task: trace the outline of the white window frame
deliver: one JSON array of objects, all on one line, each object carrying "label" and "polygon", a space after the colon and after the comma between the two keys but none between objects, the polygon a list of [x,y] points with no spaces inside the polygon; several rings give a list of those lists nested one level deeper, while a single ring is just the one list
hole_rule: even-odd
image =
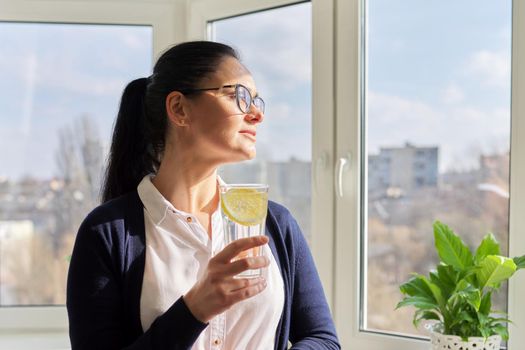
[{"label": "white window frame", "polygon": [[[343,349],[388,350],[392,349],[419,350],[428,349],[428,342],[418,339],[396,337],[360,331],[360,261],[361,255],[360,226],[360,113],[361,109],[360,72],[362,62],[360,13],[362,4],[361,0],[312,0],[313,69],[312,84],[313,91],[312,136],[312,250],[334,317]],[[219,19],[296,3],[301,1],[292,0],[106,0],[0,0],[0,21],[118,24],[140,24],[153,26],[153,47],[155,57],[168,46],[179,41],[207,38],[207,22]],[[513,2],[512,92],[512,135],[510,219],[510,256],[525,252],[525,235],[519,233],[525,225],[525,179],[525,69],[520,70],[519,62],[525,62],[525,4],[518,0]],[[2,335],[8,332],[57,332],[63,336],[67,333],[67,319],[65,307],[42,307],[0,308],[0,347],[2,347]],[[516,324],[510,326],[509,350],[518,350],[520,344],[525,344],[525,313],[518,311],[525,309],[525,301],[520,296],[525,295],[525,276],[523,272],[511,280],[509,287],[509,316]],[[342,198],[334,190],[336,172],[334,167],[341,165]],[[347,159],[347,166],[343,166],[339,159]],[[46,348],[41,342],[38,348]]]},{"label": "white window frame", "polygon": [[[312,0],[312,65],[312,189],[311,211],[312,215],[311,244],[312,251],[323,285],[329,303],[333,312],[337,311],[333,308],[334,242],[333,162],[334,98],[333,72],[334,66],[334,46],[333,17],[334,9],[332,0]],[[306,2],[303,0],[188,0],[188,40],[201,40],[209,38],[208,22],[274,8]]]},{"label": "white window frame", "polygon": [[[153,0],[101,1],[60,1],[40,0],[36,1],[24,0],[0,0],[0,21],[87,24],[152,25],[153,54],[155,58],[160,52],[173,43],[184,39],[186,29],[184,23],[177,20],[176,15],[183,19],[185,11],[185,5],[182,0],[170,1]],[[26,340],[29,334],[34,334],[38,337],[27,340],[28,344],[36,339],[39,348],[46,349],[63,343],[63,339],[67,337],[68,324],[66,306],[29,306],[27,307],[0,307],[0,348],[7,344],[14,344],[18,338]],[[6,344],[3,339],[8,339]]]},{"label": "white window frame", "polygon": [[[336,153],[338,158],[349,158],[350,165],[343,175],[344,197],[336,197],[336,255],[335,294],[334,304],[337,329],[344,349],[392,350],[396,349],[413,350],[428,350],[429,342],[417,338],[399,337],[360,330],[360,277],[361,251],[367,251],[361,245],[360,227],[361,208],[360,159],[361,126],[360,114],[363,108],[360,84],[366,81],[366,76],[361,75],[363,65],[362,30],[366,30],[361,22],[361,14],[365,2],[360,0],[336,0],[336,63]],[[512,19],[512,96],[511,113],[512,117],[510,207],[509,237],[510,247],[510,257],[525,253],[525,234],[522,230],[525,226],[525,185],[525,70],[520,67],[519,62],[525,62],[525,2],[514,0]],[[521,271],[509,281],[509,318],[515,322],[509,326],[510,333],[509,350],[519,350],[525,343],[525,302],[522,296],[525,295],[525,273]]]}]

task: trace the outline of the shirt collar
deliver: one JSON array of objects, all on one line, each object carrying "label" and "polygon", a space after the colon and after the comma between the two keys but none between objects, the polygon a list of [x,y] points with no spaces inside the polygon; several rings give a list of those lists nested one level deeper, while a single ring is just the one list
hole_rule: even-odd
[{"label": "shirt collar", "polygon": [[155,225],[159,225],[164,219],[168,210],[171,209],[176,210],[171,203],[165,199],[151,181],[154,175],[150,174],[145,176],[139,184],[137,188],[138,193],[141,200],[146,210],[152,219]]},{"label": "shirt collar", "polygon": [[[146,210],[156,225],[160,225],[165,218],[169,210],[180,215],[188,216],[189,214],[177,209],[167,200],[163,196],[153,184],[151,180],[155,177],[152,173],[143,177],[137,188],[138,194]],[[224,185],[226,184],[218,174],[217,179],[219,185]]]}]

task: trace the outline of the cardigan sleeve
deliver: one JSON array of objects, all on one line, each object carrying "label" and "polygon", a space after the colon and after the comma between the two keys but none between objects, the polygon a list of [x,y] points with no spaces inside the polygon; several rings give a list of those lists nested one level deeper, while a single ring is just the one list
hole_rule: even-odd
[{"label": "cardigan sleeve", "polygon": [[294,261],[291,262],[295,267],[295,272],[293,276],[293,292],[291,310],[290,339],[292,345],[291,349],[298,350],[341,349],[337,336],[335,328],[318,273],[307,243],[295,219],[290,214],[289,232],[292,236],[293,240]]},{"label": "cardigan sleeve", "polygon": [[137,338],[129,328],[130,322],[126,318],[122,289],[122,264],[125,254],[124,250],[118,242],[118,236],[125,233],[116,231],[124,231],[123,226],[110,222],[95,226],[89,225],[89,215],[79,229],[69,267],[67,287],[67,306],[72,350],[150,350],[173,349],[189,349],[207,325],[200,322],[192,315],[181,297],[162,315],[158,318],[144,334]]}]

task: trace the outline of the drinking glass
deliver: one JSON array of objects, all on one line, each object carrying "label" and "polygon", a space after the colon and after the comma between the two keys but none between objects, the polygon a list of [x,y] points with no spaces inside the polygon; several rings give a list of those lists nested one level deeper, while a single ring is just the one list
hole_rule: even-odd
[{"label": "drinking glass", "polygon": [[[262,184],[230,184],[226,185],[220,185],[221,212],[226,245],[238,239],[256,236],[265,234],[265,225],[268,203],[268,185]],[[242,252],[232,261],[244,258],[259,256],[263,254],[262,247],[255,247]],[[261,276],[261,269],[245,270],[235,277],[252,278]]]}]

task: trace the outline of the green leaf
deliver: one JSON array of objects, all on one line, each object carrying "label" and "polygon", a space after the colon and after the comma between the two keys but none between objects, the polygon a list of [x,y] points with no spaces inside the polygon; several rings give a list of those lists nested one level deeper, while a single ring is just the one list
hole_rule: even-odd
[{"label": "green leaf", "polygon": [[417,328],[422,320],[434,320],[441,321],[440,317],[436,312],[427,310],[417,310],[415,313],[413,321],[414,326]]},{"label": "green leaf", "polygon": [[452,320],[448,326],[452,329],[463,323],[472,324],[476,321],[472,315],[470,315],[468,311],[464,310],[465,311],[462,311]]},{"label": "green leaf", "polygon": [[524,269],[525,267],[525,255],[524,255],[520,257],[515,257],[513,260],[515,263],[517,267],[517,269]]},{"label": "green leaf", "polygon": [[507,327],[505,325],[499,324],[497,325],[492,327],[492,329],[495,333],[500,335],[504,341],[508,340],[509,336]]},{"label": "green leaf", "polygon": [[458,276],[458,274],[452,266],[440,264],[437,268],[437,274],[435,270],[429,274],[431,282],[438,286],[440,288],[443,298],[448,299],[455,289]]},{"label": "green leaf", "polygon": [[442,295],[440,288],[435,284],[430,281],[425,277],[423,276],[418,277],[427,285],[431,292],[434,298],[434,299],[441,308],[445,308],[445,300]]},{"label": "green leaf", "polygon": [[511,323],[513,322],[509,319],[505,317],[492,318],[491,316],[489,323],[489,324],[492,328],[492,326],[505,322],[503,323]]},{"label": "green leaf", "polygon": [[479,311],[480,306],[481,302],[481,298],[480,291],[478,290],[471,290],[473,291],[463,292],[465,296],[467,302],[477,311]]},{"label": "green leaf", "polygon": [[492,332],[490,328],[488,327],[478,326],[478,329],[482,336],[482,337],[486,339],[492,335]]},{"label": "green leaf", "polygon": [[460,312],[458,320],[459,322],[466,321],[470,323],[475,322],[474,316],[473,318],[467,311]]},{"label": "green leaf", "polygon": [[479,324],[484,327],[489,326],[490,324],[491,316],[486,315],[478,312],[477,315],[478,321],[479,319]]},{"label": "green leaf", "polygon": [[439,256],[444,263],[453,267],[461,271],[473,266],[473,256],[470,250],[454,232],[447,226],[438,221],[434,222],[434,229],[435,245]]},{"label": "green leaf", "polygon": [[403,294],[413,296],[424,296],[430,299],[435,299],[430,288],[426,282],[425,283],[426,278],[425,276],[415,274],[409,281],[405,283],[400,286],[400,290]]},{"label": "green leaf", "polygon": [[401,301],[397,304],[396,309],[406,306],[413,306],[417,308],[418,309],[424,310],[428,310],[437,309],[438,305],[432,300],[425,297],[417,296],[408,296],[410,297],[406,297]]},{"label": "green leaf", "polygon": [[428,302],[431,302],[437,305],[443,309],[445,308],[445,301],[440,290],[438,286],[430,281],[423,275],[416,275],[406,283],[400,286],[400,289],[403,294],[413,296],[418,296],[426,298]]},{"label": "green leaf", "polygon": [[453,318],[457,317],[458,314],[461,310],[462,304],[464,304],[464,300],[461,299],[457,293],[453,293],[449,299],[448,299],[446,308],[449,312],[450,316]]},{"label": "green leaf", "polygon": [[454,292],[457,293],[472,288],[472,286],[469,282],[464,279],[463,279],[459,281],[458,281],[455,287]]},{"label": "green leaf", "polygon": [[408,305],[412,305],[421,309],[430,309],[437,308],[439,303],[443,301],[438,287],[433,284],[423,275],[416,275],[407,282],[401,285],[400,290],[403,294],[408,296],[399,303],[396,308]]},{"label": "green leaf", "polygon": [[503,281],[511,277],[516,270],[516,265],[512,259],[501,256],[493,255],[489,255],[484,258],[480,263],[480,269],[476,272],[478,280],[480,284],[480,288],[488,287],[497,288],[497,285]]},{"label": "green leaf", "polygon": [[462,280],[457,283],[454,293],[454,297],[457,297],[468,304],[470,304],[478,312],[481,302],[481,295],[480,290],[469,283],[465,280]]},{"label": "green leaf", "polygon": [[493,234],[489,233],[484,237],[477,250],[476,249],[475,260],[476,262],[480,262],[484,258],[489,255],[500,255],[500,248],[499,244]]},{"label": "green leaf", "polygon": [[490,314],[491,308],[491,298],[492,292],[488,291],[490,292],[485,293],[481,299],[481,301],[479,309],[479,313],[480,313],[487,316],[488,315]]}]

